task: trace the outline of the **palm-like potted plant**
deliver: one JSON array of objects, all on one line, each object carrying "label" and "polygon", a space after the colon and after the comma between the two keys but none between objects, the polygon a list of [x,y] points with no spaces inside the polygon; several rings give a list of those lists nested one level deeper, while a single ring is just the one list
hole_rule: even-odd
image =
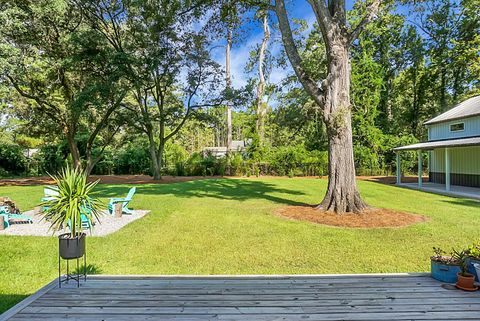
[{"label": "palm-like potted plant", "polygon": [[[54,181],[56,186],[48,187],[54,191],[53,195],[41,204],[45,209],[41,214],[45,220],[51,223],[50,230],[54,233],[66,230],[70,232],[58,235],[59,241],[59,252],[61,257],[65,259],[72,259],[82,257],[85,252],[85,239],[86,235],[83,231],[82,220],[88,222],[99,221],[99,217],[101,213],[101,203],[96,199],[91,196],[93,188],[97,185],[98,181],[90,183],[87,182],[87,175],[81,170],[67,166],[57,175],[51,176]],[[88,224],[90,230],[92,224]]]},{"label": "palm-like potted plant", "polygon": [[456,284],[457,288],[468,291],[475,291],[479,288],[475,286],[474,283],[475,278],[473,274],[468,273],[468,257],[469,259],[468,253],[464,250],[459,252],[455,250],[453,252],[453,257],[459,262],[461,271],[457,275],[458,279]]}]

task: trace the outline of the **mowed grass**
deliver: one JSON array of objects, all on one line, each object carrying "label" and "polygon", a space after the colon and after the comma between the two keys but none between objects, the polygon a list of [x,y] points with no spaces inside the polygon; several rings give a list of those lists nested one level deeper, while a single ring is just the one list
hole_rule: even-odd
[{"label": "mowed grass", "polygon": [[[88,237],[88,262],[93,273],[116,274],[273,274],[403,272],[428,271],[432,246],[439,246],[448,249],[469,244],[480,235],[480,202],[457,199],[363,181],[358,182],[363,196],[370,205],[426,215],[430,221],[404,228],[394,229],[345,229],[289,220],[273,215],[276,209],[283,206],[299,204],[314,204],[320,202],[326,187],[326,181],[318,179],[257,178],[251,179],[214,179],[162,185],[137,185],[137,192],[131,204],[133,208],[152,210],[149,214],[107,237]],[[4,311],[57,276],[57,239],[53,237],[24,237],[0,236],[0,312]],[[22,210],[32,209],[42,197],[43,186],[24,187],[0,187],[0,195],[7,195],[16,200]],[[110,197],[126,195],[130,185],[99,185],[96,193],[106,201]]]}]

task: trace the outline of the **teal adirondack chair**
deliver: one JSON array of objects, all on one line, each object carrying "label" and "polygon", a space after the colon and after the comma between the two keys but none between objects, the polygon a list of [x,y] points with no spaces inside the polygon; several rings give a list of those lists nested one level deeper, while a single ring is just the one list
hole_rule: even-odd
[{"label": "teal adirondack chair", "polygon": [[5,206],[0,206],[0,215],[4,217],[4,227],[8,228],[10,225],[9,220],[20,220],[25,221],[29,223],[33,223],[32,219],[28,216],[20,214],[16,214],[10,213],[9,207]]},{"label": "teal adirondack chair", "polygon": [[82,207],[82,210],[84,213],[81,214],[81,217],[82,229],[90,229],[94,224],[87,216],[85,213],[87,213],[92,217],[91,213],[91,209],[88,207]]},{"label": "teal adirondack chair", "polygon": [[56,186],[52,186],[48,187],[45,187],[44,190],[44,196],[42,199],[42,201],[47,201],[53,198],[54,197],[59,195],[59,193]]},{"label": "teal adirondack chair", "polygon": [[[93,225],[93,224],[90,220],[86,215],[82,213],[81,216],[81,226],[83,230],[85,230],[90,229]],[[69,228],[71,228],[71,224],[69,220],[67,224]]]},{"label": "teal adirondack chair", "polygon": [[129,203],[132,199],[136,191],[136,187],[132,187],[129,191],[126,197],[124,198],[111,198],[108,205],[108,210],[110,214],[114,214],[114,208],[116,203],[122,203],[122,213],[129,214],[133,214],[133,210],[129,209],[128,206]]},{"label": "teal adirondack chair", "polygon": [[[56,187],[52,187],[45,187],[44,190],[44,197],[40,200],[43,202],[48,201],[59,195],[59,193],[56,189]],[[42,208],[42,212],[47,210],[48,208],[47,206],[43,206]]]}]

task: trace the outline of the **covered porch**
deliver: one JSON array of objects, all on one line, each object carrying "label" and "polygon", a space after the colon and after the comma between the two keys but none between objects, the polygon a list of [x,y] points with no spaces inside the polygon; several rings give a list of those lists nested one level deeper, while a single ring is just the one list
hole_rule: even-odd
[{"label": "covered porch", "polygon": [[[405,187],[436,193],[452,196],[480,199],[480,190],[475,176],[451,171],[454,165],[458,168],[459,166],[452,161],[452,153],[461,150],[466,156],[468,162],[480,168],[480,160],[476,160],[476,155],[465,153],[465,147],[476,147],[480,146],[480,137],[467,138],[435,141],[420,143],[399,147],[394,149],[396,153],[396,184]],[[402,183],[402,161],[401,154],[405,151],[415,151],[417,155],[417,183]],[[436,159],[434,164],[441,163],[442,172],[435,171],[433,179],[432,176],[432,170],[428,168],[429,176],[429,181],[425,182],[423,178],[424,169],[423,166],[423,152],[429,152],[429,166],[432,166],[430,157],[435,151]],[[438,159],[438,155],[444,159]],[[452,177],[455,179],[452,184]]]},{"label": "covered porch", "polygon": [[412,189],[421,190],[427,192],[456,197],[468,198],[480,200],[480,189],[478,188],[462,186],[455,185],[451,185],[449,191],[446,191],[444,184],[435,183],[429,182],[424,182],[420,188],[418,183],[401,183],[400,186]]}]

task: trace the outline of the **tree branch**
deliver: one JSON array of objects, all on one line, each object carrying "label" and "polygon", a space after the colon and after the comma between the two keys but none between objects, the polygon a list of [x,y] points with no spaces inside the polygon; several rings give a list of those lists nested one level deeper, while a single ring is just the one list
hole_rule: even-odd
[{"label": "tree branch", "polygon": [[106,110],[99,122],[96,126],[94,130],[89,137],[87,143],[86,147],[87,149],[91,149],[93,145],[93,143],[96,138],[98,134],[105,126],[110,116],[120,105],[120,104],[125,96],[126,96],[127,92],[126,91],[121,94],[119,98],[112,102],[111,106]]},{"label": "tree branch", "polygon": [[275,3],[275,9],[279,23],[279,28],[281,32],[285,50],[294,70],[296,75],[306,90],[314,99],[319,106],[323,106],[323,92],[314,80],[307,74],[302,65],[302,60],[295,44],[285,7],[284,0],[277,0]]},{"label": "tree branch", "polygon": [[326,28],[330,25],[331,25],[332,20],[332,16],[329,10],[324,1],[325,0],[307,0],[313,9],[316,16],[318,22],[321,28]]},{"label": "tree branch", "polygon": [[166,136],[165,137],[164,141],[166,142],[167,141],[179,132],[189,117],[192,109],[193,109],[192,102],[193,97],[196,95],[197,91],[200,86],[201,80],[203,75],[202,70],[203,72],[202,66],[200,63],[197,78],[197,82],[194,87],[190,92],[189,97],[187,103],[187,109],[185,114],[182,120],[181,121],[173,131]]},{"label": "tree branch", "polygon": [[333,18],[343,26],[346,26],[346,17],[345,0],[328,0],[328,4],[329,6],[330,12]]},{"label": "tree branch", "polygon": [[[56,115],[59,113],[59,109],[55,106],[45,101],[39,97],[30,93],[25,92],[11,76],[7,75],[6,76],[10,81],[17,92],[22,96],[26,98],[34,100],[43,111],[47,114],[53,119],[60,123],[60,118]],[[44,107],[46,106],[50,107],[48,108]],[[50,108],[51,110],[48,109]]]},{"label": "tree branch", "polygon": [[374,20],[376,17],[378,13],[381,0],[372,0],[372,2],[367,6],[366,11],[367,13],[357,26],[357,27],[350,32],[348,38],[350,43],[356,40],[367,24]]}]

